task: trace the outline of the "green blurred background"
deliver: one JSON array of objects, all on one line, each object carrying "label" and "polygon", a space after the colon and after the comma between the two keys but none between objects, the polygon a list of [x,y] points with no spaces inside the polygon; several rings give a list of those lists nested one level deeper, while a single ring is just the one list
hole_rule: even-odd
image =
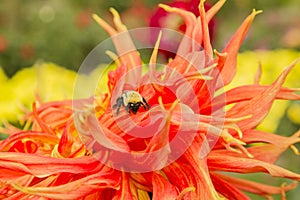
[{"label": "green blurred background", "polygon": [[[108,36],[90,18],[90,13],[96,13],[107,19],[110,17],[108,11],[108,7],[114,7],[122,13],[125,23],[131,28],[148,25],[148,19],[155,10],[158,2],[171,2],[166,0],[130,0],[126,1],[122,0],[114,0],[106,1],[102,0],[94,1],[66,0],[29,0],[25,1],[15,0],[2,0],[0,8],[0,64],[9,76],[13,75],[18,69],[30,66],[38,60],[50,61],[74,70],[78,69],[85,56],[102,40]],[[231,0],[226,3],[216,17],[215,33],[213,42],[215,48],[221,50],[225,42],[229,40],[235,30],[245,17],[250,13],[253,8],[261,9],[265,12],[256,18],[250,34],[242,47],[242,50],[286,48],[300,49],[300,33],[299,0],[287,0],[283,1],[279,0],[269,1],[253,0],[249,1]]]},{"label": "green blurred background", "polygon": [[[44,99],[58,99],[58,97],[70,97],[72,90],[72,82],[76,76],[75,72],[80,66],[83,60],[93,48],[108,36],[91,18],[91,13],[96,13],[111,23],[111,17],[108,11],[108,7],[114,7],[119,11],[125,24],[130,28],[134,28],[148,25],[150,16],[155,12],[157,3],[173,2],[169,0],[114,0],[106,1],[102,0],[94,1],[66,0],[29,0],[25,1],[17,0],[2,0],[0,6],[0,108],[2,113],[8,112],[15,113],[18,102],[15,98],[19,98],[22,103],[29,107],[34,99],[34,89],[31,83],[36,74],[30,67],[37,64],[51,62],[73,71],[65,71],[52,64],[46,64],[45,71],[41,72],[55,78],[44,78],[49,84],[41,89],[48,95],[53,93],[53,97]],[[263,70],[263,83],[271,83],[279,74],[281,70],[300,55],[300,9],[299,0],[276,0],[272,1],[254,0],[243,1],[239,0],[228,0],[215,18],[215,23],[213,43],[215,49],[221,50],[244,19],[254,9],[263,10],[263,13],[257,16],[244,43],[239,52],[243,52],[239,57],[238,79],[235,79],[233,85],[238,85],[252,82],[259,60],[262,64]],[[263,130],[276,132],[282,135],[290,135],[300,128],[300,102],[276,102],[276,106],[263,124],[259,128]],[[292,171],[300,172],[300,159],[289,150],[289,156],[278,161]],[[300,66],[293,70],[287,86],[300,88]],[[298,199],[299,186],[298,190],[288,193],[288,199]],[[61,86],[66,88],[69,93],[56,90]],[[207,4],[216,2],[207,0]],[[18,73],[13,79],[6,79],[13,76]],[[65,80],[60,80],[63,73]],[[28,68],[28,70],[19,71],[24,68]]]}]

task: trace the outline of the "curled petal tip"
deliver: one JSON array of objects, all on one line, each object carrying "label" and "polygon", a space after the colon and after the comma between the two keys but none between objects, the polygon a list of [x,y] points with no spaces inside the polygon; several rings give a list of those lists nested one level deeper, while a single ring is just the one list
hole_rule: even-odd
[{"label": "curled petal tip", "polygon": [[126,26],[122,23],[120,15],[117,10],[116,10],[112,7],[108,10],[112,13],[113,17],[114,23],[118,31],[125,31],[127,30]]},{"label": "curled petal tip", "polygon": [[112,7],[110,7],[109,10],[115,19],[116,18],[120,18],[120,16],[117,10]]},{"label": "curled petal tip", "polygon": [[118,14],[118,12],[116,11],[117,10],[112,7],[111,8],[110,6],[109,11],[114,14]]},{"label": "curled petal tip", "polygon": [[252,13],[255,15],[259,14],[263,12],[263,10],[258,10],[254,9],[253,8]]},{"label": "curled petal tip", "polygon": [[165,4],[158,4],[158,8],[159,7],[165,10],[166,11],[170,11],[172,8],[169,6]]},{"label": "curled petal tip", "polygon": [[97,14],[93,13],[92,16],[93,19],[97,22],[100,20],[102,20]]},{"label": "curled petal tip", "polygon": [[220,52],[215,49],[213,50],[216,55],[220,57],[220,56],[225,57],[229,54],[226,52]]}]

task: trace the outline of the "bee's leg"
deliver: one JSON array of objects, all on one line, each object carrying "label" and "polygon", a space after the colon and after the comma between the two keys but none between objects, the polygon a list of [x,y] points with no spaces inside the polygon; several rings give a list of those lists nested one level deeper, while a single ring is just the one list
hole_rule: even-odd
[{"label": "bee's leg", "polygon": [[143,98],[143,106],[145,110],[151,109],[150,108],[150,106],[144,97]]},{"label": "bee's leg", "polygon": [[130,113],[129,110],[129,103],[125,108],[128,113]]},{"label": "bee's leg", "polygon": [[122,104],[124,107],[123,98],[121,97],[119,97],[116,102],[117,103],[113,105],[113,109],[114,108],[118,107],[117,108],[116,114],[118,115]]},{"label": "bee's leg", "polygon": [[118,98],[117,99],[115,104],[114,104],[112,108],[114,109],[118,106],[119,106],[120,103],[119,102],[121,97],[120,97]]},{"label": "bee's leg", "polygon": [[116,113],[118,116],[120,109],[121,105],[119,105],[117,109]]},{"label": "bee's leg", "polygon": [[142,102],[139,104],[144,106],[142,107],[146,110],[147,110],[146,103]]}]

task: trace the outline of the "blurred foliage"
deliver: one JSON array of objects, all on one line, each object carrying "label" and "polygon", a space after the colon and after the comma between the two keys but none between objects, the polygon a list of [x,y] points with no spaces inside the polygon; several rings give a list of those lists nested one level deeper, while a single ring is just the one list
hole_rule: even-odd
[{"label": "blurred foliage", "polygon": [[[100,42],[108,36],[91,18],[91,13],[97,13],[106,19],[110,20],[110,16],[108,12],[108,7],[115,7],[121,14],[125,23],[129,28],[133,28],[143,26],[147,26],[149,18],[154,12],[158,3],[164,3],[171,2],[171,0],[131,0],[127,1],[119,0],[103,1],[105,0],[90,1],[68,0],[63,1],[57,0],[50,0],[46,1],[36,0],[21,1],[17,0],[2,0],[0,10],[0,65],[8,76],[12,76],[18,69],[33,65],[36,61],[40,60],[53,62],[71,69],[77,70],[88,53]],[[214,41],[214,48],[221,50],[230,38],[244,18],[250,13],[252,8],[261,9],[264,11],[262,15],[258,16],[255,20],[250,33],[242,48],[243,50],[252,49],[271,49],[284,47],[300,49],[300,21],[298,0],[287,0],[283,2],[279,0],[271,1],[265,1],[257,0],[247,1],[233,0],[226,2],[216,17],[216,27]],[[207,1],[205,2],[213,4],[216,0]]]},{"label": "blurred foliage", "polygon": [[252,10],[250,9],[263,10],[263,13],[257,16],[254,21],[247,38],[243,43],[241,50],[265,49],[288,48],[292,48],[300,51],[300,23],[299,0],[284,0],[286,1],[276,0],[271,1],[253,0],[244,1],[236,0],[232,0],[226,2],[223,8],[218,13],[216,17],[217,19],[217,26],[215,44],[218,47],[223,47],[225,41],[228,41],[241,22]]},{"label": "blurred foliage", "polygon": [[[129,10],[136,2],[132,0],[130,1],[117,0],[107,1],[78,1],[65,0],[67,1],[53,0],[46,1],[36,0],[23,1],[15,0],[2,0],[0,10],[0,65],[8,76],[12,76],[16,71],[27,66],[34,64],[37,60],[50,61],[74,70],[77,70],[88,53],[100,42],[109,36],[91,19],[92,13],[97,13],[105,18],[109,18],[108,7],[114,7],[121,12]],[[150,8],[156,2],[150,1],[146,5]],[[141,24],[146,25],[146,20]]]}]

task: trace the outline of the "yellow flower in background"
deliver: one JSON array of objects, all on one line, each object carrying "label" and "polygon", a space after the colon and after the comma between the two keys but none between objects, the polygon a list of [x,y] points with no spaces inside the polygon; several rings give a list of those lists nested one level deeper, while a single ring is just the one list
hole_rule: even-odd
[{"label": "yellow flower in background", "polygon": [[[274,79],[282,72],[283,66],[285,66],[296,59],[300,56],[300,52],[294,50],[284,49],[280,49],[271,51],[262,50],[250,51],[244,52],[239,54],[238,58],[238,62],[237,75],[234,79],[232,83],[233,85],[250,83],[254,83],[254,77],[248,74],[255,74],[258,70],[260,64],[262,68],[262,74],[261,78],[259,82],[262,84],[271,84]],[[299,67],[294,68],[292,73],[288,76],[284,85],[287,87],[300,87],[299,77],[300,69]]]},{"label": "yellow flower in background", "polygon": [[[90,73],[92,74],[78,76],[74,71],[64,68],[53,63],[40,63],[28,68],[23,69],[19,71],[11,78],[7,77],[1,67],[0,70],[0,90],[1,94],[0,99],[0,125],[2,124],[3,120],[11,122],[17,121],[17,115],[24,115],[24,108],[32,111],[32,104],[37,98],[43,102],[55,101],[59,100],[70,99],[73,97],[73,90],[75,79],[82,79],[86,83],[93,82],[99,78],[98,76],[102,69],[101,67],[97,68]],[[81,91],[81,96],[86,96],[83,94],[88,92],[86,91]],[[104,87],[100,88],[105,91]],[[108,80],[100,80],[104,82]]]},{"label": "yellow flower in background", "polygon": [[37,97],[43,101],[49,101],[60,100],[72,97],[73,82],[75,81],[76,73],[59,66],[52,63],[40,63],[28,68],[23,69],[18,72],[11,78],[6,77],[2,70],[0,72],[0,89],[1,93],[0,102],[0,125],[4,119],[8,121],[17,121],[16,117],[20,114],[24,114],[24,108],[27,108],[31,110],[32,104]]}]

